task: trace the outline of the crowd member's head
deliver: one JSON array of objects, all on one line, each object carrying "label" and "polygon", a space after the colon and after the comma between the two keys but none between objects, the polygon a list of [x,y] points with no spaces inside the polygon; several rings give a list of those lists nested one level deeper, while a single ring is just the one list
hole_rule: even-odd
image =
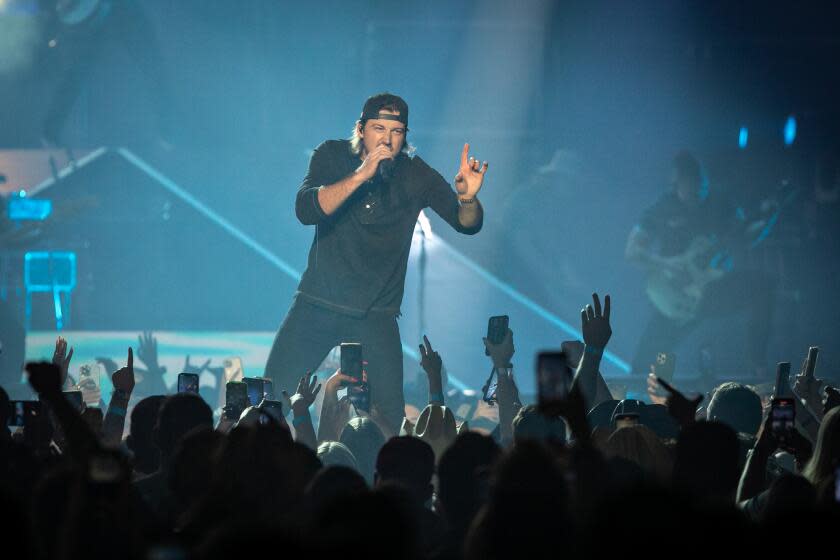
[{"label": "crowd member's head", "polygon": [[430,445],[437,460],[441,457],[446,448],[454,441],[458,434],[458,426],[452,409],[446,406],[435,404],[429,404],[421,412],[413,431],[414,435]]},{"label": "crowd member's head", "polygon": [[253,523],[278,522],[294,512],[300,506],[305,489],[321,465],[314,451],[301,444],[291,441],[288,430],[275,425],[258,425],[252,426],[237,426],[224,437],[216,453],[210,488],[203,500],[192,509],[185,524],[187,533],[195,535],[203,534],[222,519],[236,519]]},{"label": "crowd member's head", "polygon": [[684,428],[679,437],[675,450],[675,458],[672,478],[675,488],[698,499],[703,501],[732,503],[740,476],[739,465],[740,447],[736,432],[726,425],[718,422],[701,421]]},{"label": "crowd member's head", "polygon": [[642,425],[637,425],[620,428],[613,433],[606,442],[605,453],[608,458],[621,458],[638,466],[646,476],[652,477],[663,484],[669,479],[671,471],[671,459],[670,454],[665,446],[652,430]]},{"label": "crowd member's head", "polygon": [[840,407],[832,409],[824,416],[817,434],[817,439],[811,459],[803,470],[803,474],[813,485],[819,489],[834,480],[836,470],[840,465]]},{"label": "crowd member's head", "polygon": [[365,417],[357,417],[350,420],[343,428],[339,438],[340,442],[346,446],[355,458],[360,472],[369,484],[373,484],[376,458],[385,440],[383,433],[372,419]]},{"label": "crowd member's head", "polygon": [[491,437],[472,432],[468,432],[457,437],[455,441],[443,454],[438,464],[438,496],[442,511],[456,539],[464,535],[476,512],[486,500],[489,469],[501,454],[501,450]]},{"label": "crowd member's head", "polygon": [[485,508],[478,516],[467,538],[467,558],[505,558],[538,556],[542,551],[549,550],[558,542],[564,542],[570,536],[569,525],[567,520],[568,490],[565,479],[554,454],[546,444],[533,441],[526,441],[517,445],[500,459],[494,470],[489,500]]},{"label": "crowd member's head", "polygon": [[727,425],[737,432],[752,435],[757,433],[762,421],[762,405],[760,397],[755,391],[744,385],[734,382],[727,382],[716,388],[707,408],[707,420],[721,422]]},{"label": "crowd member's head", "polygon": [[347,446],[342,443],[334,441],[323,441],[318,446],[317,451],[317,455],[321,462],[325,466],[344,466],[359,471],[357,462],[353,454]]},{"label": "crowd member's head", "polygon": [[214,455],[222,441],[223,435],[216,431],[203,426],[190,432],[176,445],[167,482],[179,513],[184,511],[188,506],[198,501],[209,489],[212,478],[212,467],[214,463]]},{"label": "crowd member's head", "polygon": [[322,508],[312,523],[313,539],[317,547],[315,557],[339,557],[349,555],[361,555],[367,558],[414,558],[418,549],[417,534],[403,489],[386,486],[345,496],[335,500]]},{"label": "crowd member's head", "polygon": [[700,163],[693,154],[686,150],[682,150],[674,156],[673,162],[671,182],[677,195],[683,203],[692,204],[696,203],[705,197],[704,187],[705,183],[702,167]]},{"label": "crowd member's head", "polygon": [[76,558],[87,556],[98,558],[110,556],[118,547],[125,547],[126,551],[144,550],[144,530],[150,517],[148,510],[141,509],[130,484],[131,468],[125,456],[115,450],[94,450],[80,466],[71,487],[65,522],[62,531],[59,557]]},{"label": "crowd member's head", "polygon": [[161,455],[162,466],[171,458],[176,446],[185,435],[191,431],[200,428],[213,429],[213,416],[212,411],[207,403],[197,395],[189,393],[181,393],[167,397],[161,405],[154,431],[154,438]]},{"label": "crowd member's head", "polygon": [[435,467],[435,455],[430,445],[419,439],[411,436],[393,437],[383,445],[379,452],[376,463],[375,479],[377,484],[393,482],[405,486],[420,503],[424,503],[431,498],[433,491],[432,479]]},{"label": "crowd member's head", "polygon": [[356,469],[340,465],[325,465],[314,477],[307,487],[305,493],[308,500],[310,511],[317,512],[332,502],[339,499],[360,494],[368,489],[366,482]]},{"label": "crowd member's head", "polygon": [[514,440],[516,444],[528,440],[566,442],[566,425],[562,418],[556,417],[549,417],[541,413],[536,405],[529,404],[522,407],[517,413],[512,422]]},{"label": "crowd member's head", "polygon": [[134,458],[134,469],[140,473],[147,474],[154,472],[159,467],[159,451],[154,443],[153,432],[161,405],[167,397],[158,395],[144,398],[135,405],[130,418],[130,432],[126,439],[126,444],[133,454]]}]

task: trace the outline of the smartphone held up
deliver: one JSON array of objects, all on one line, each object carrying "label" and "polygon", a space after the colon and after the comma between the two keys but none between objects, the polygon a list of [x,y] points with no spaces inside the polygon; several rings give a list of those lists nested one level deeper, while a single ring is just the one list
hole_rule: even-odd
[{"label": "smartphone held up", "polygon": [[364,369],[364,365],[362,347],[361,343],[353,343],[343,342],[340,347],[340,367],[342,374],[346,375],[357,381],[349,385],[347,392],[348,398],[355,408],[362,411],[370,412],[370,389],[367,379],[367,375]]}]

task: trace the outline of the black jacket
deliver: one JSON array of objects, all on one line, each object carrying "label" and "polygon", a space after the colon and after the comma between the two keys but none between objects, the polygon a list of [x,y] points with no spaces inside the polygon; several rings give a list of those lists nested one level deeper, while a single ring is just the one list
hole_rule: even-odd
[{"label": "black jacket", "polygon": [[475,227],[465,228],[459,222],[457,196],[445,179],[420,158],[399,154],[390,181],[384,181],[378,176],[363,185],[331,215],[326,215],[320,207],[317,196],[319,187],[336,183],[351,174],[361,163],[359,157],[351,152],[349,140],[329,140],[318,146],[312,156],[307,174],[297,193],[295,214],[304,225],[316,225],[315,236],[309,253],[308,264],[299,285],[297,297],[340,313],[361,317],[369,311],[380,311],[397,315],[402,300],[409,253],[415,224],[421,210],[429,206],[456,230],[466,234],[474,234],[481,230],[481,220]]}]

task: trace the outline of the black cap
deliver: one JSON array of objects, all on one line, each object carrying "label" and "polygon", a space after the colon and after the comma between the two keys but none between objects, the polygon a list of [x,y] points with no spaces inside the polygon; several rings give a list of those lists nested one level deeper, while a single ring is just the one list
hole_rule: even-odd
[{"label": "black cap", "polygon": [[[388,120],[394,120],[400,122],[408,128],[408,115],[409,111],[407,103],[400,97],[396,95],[385,92],[370,96],[365,103],[359,120],[363,122],[370,119],[376,119],[380,118]],[[382,109],[389,110],[400,113],[397,115],[379,115]]]}]

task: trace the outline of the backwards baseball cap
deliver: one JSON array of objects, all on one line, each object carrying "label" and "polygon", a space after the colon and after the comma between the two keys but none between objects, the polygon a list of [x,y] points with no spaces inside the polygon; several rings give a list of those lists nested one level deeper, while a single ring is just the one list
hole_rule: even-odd
[{"label": "backwards baseball cap", "polygon": [[[397,121],[403,124],[408,128],[408,105],[401,97],[386,92],[373,95],[365,102],[359,121],[364,122],[370,119],[380,119]],[[395,115],[380,112],[382,109],[400,113]]]}]

